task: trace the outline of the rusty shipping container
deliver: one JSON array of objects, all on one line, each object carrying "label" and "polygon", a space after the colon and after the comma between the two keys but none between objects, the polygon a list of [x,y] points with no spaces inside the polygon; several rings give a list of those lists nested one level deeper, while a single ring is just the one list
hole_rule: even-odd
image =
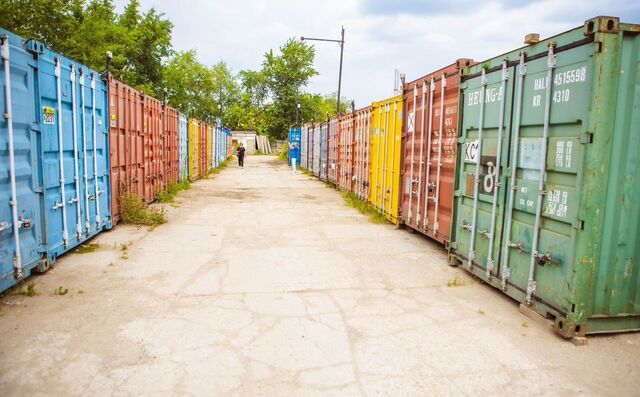
[{"label": "rusty shipping container", "polygon": [[335,115],[328,120],[328,147],[327,161],[328,159],[327,168],[327,180],[337,186],[338,182],[339,168],[339,153],[338,149],[339,133],[338,125],[339,115]]},{"label": "rusty shipping container", "polygon": [[180,118],[179,113],[176,109],[168,106],[164,106],[164,150],[165,186],[178,182],[180,178],[180,171],[179,129],[179,122]]},{"label": "rusty shipping container", "polygon": [[338,118],[338,160],[339,164],[338,168],[339,172],[338,177],[338,188],[342,190],[353,191],[353,152],[354,142],[353,138],[354,122],[354,116],[353,112],[348,114],[342,115]]},{"label": "rusty shipping container", "polygon": [[109,114],[110,166],[112,175],[111,182],[113,199],[112,204],[113,223],[119,222],[120,216],[120,206],[119,197],[126,192],[130,192],[141,198],[144,204],[152,202],[155,198],[155,194],[159,191],[165,189],[164,150],[164,136],[163,107],[161,102],[113,78],[109,78]]},{"label": "rusty shipping container", "polygon": [[471,66],[474,62],[469,59],[461,59],[448,66],[404,85],[403,90],[403,114],[402,151],[401,204],[400,211],[402,223],[442,243],[449,242],[451,233],[456,157],[460,71],[464,67]]},{"label": "rusty shipping container", "polygon": [[354,160],[353,191],[358,198],[366,201],[369,196],[369,166],[371,115],[371,106],[354,111]]}]

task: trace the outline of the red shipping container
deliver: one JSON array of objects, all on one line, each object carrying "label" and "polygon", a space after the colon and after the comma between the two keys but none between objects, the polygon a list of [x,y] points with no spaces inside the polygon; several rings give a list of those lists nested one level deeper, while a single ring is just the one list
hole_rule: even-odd
[{"label": "red shipping container", "polygon": [[342,190],[353,191],[353,152],[354,140],[353,136],[354,122],[354,113],[343,115],[341,115],[338,120],[338,154],[339,164],[338,187]]},{"label": "red shipping container", "polygon": [[179,111],[169,106],[164,106],[164,150],[165,185],[167,186],[173,183],[177,183],[179,179]]},{"label": "red shipping container", "polygon": [[357,110],[353,114],[354,121],[353,124],[353,162],[354,166],[353,177],[353,191],[358,198],[366,201],[369,197],[369,164],[371,113],[371,106]]},{"label": "red shipping container", "polygon": [[112,193],[112,215],[114,224],[120,220],[120,196],[127,191],[139,197],[144,204],[152,202],[155,198],[155,193],[165,188],[163,162],[163,111],[161,102],[113,78],[109,78],[109,124],[111,181]]},{"label": "red shipping container", "polygon": [[410,227],[446,245],[450,238],[451,232],[456,160],[456,144],[457,136],[460,69],[472,65],[473,61],[469,59],[460,59],[451,65],[404,85],[403,90],[403,133],[402,137],[403,149],[402,157],[403,165],[401,181],[401,222]]}]

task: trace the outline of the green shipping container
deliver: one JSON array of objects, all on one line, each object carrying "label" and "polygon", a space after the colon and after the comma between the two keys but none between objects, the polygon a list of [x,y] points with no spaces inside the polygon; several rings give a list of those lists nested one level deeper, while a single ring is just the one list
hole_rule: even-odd
[{"label": "green shipping container", "polygon": [[565,337],[640,329],[640,25],[623,24],[615,17],[599,17],[587,21],[583,26],[464,69],[461,86],[460,129],[455,199],[455,213],[450,259],[552,322],[556,331]]}]

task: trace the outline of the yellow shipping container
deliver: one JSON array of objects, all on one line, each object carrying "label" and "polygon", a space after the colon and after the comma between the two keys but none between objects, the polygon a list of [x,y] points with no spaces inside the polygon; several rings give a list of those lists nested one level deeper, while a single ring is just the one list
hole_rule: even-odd
[{"label": "yellow shipping container", "polygon": [[213,148],[215,143],[214,140],[213,127],[211,123],[207,123],[207,161],[207,167],[209,171],[213,169],[214,167],[213,152]]},{"label": "yellow shipping container", "polygon": [[400,189],[401,148],[402,126],[402,94],[395,97],[372,103],[371,109],[370,140],[370,173],[369,200],[370,204],[379,210],[391,223],[398,224]]},{"label": "yellow shipping container", "polygon": [[199,152],[200,138],[199,134],[200,126],[200,121],[191,117],[189,120],[188,133],[188,142],[189,164],[189,179],[192,181],[199,179]]}]

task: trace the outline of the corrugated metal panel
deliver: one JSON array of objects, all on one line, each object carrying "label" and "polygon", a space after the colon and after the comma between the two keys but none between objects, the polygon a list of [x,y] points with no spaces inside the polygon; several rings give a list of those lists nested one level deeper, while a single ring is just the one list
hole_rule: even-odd
[{"label": "corrugated metal panel", "polygon": [[165,178],[165,185],[178,182],[179,178],[179,114],[177,110],[166,105],[164,108],[164,146],[165,152],[164,156]]},{"label": "corrugated metal panel", "polygon": [[189,118],[188,135],[189,163],[189,180],[194,181],[200,178],[200,131],[200,121],[194,118]]},{"label": "corrugated metal panel", "polygon": [[213,128],[212,124],[207,123],[206,128],[206,133],[207,141],[206,146],[207,150],[206,165],[207,169],[206,170],[207,173],[215,167],[214,156],[215,136],[214,138]]},{"label": "corrugated metal panel", "polygon": [[312,141],[313,145],[311,150],[313,154],[312,157],[312,166],[313,172],[316,177],[320,177],[321,152],[321,125],[315,125],[313,132]]},{"label": "corrugated metal panel", "polygon": [[328,124],[328,163],[327,178],[329,182],[337,185],[339,172],[339,154],[338,147],[339,135],[338,124],[339,116],[337,115],[330,118]]},{"label": "corrugated metal panel", "polygon": [[354,190],[355,195],[362,200],[368,200],[369,194],[369,166],[371,114],[371,106],[354,111]]},{"label": "corrugated metal panel", "polygon": [[142,198],[145,194],[145,164],[143,154],[143,115],[142,111],[143,100],[140,92],[117,80],[110,78],[109,83],[110,151],[112,206],[112,211],[114,224],[120,220],[120,209],[119,198],[125,192],[130,192]]},{"label": "corrugated metal panel", "polygon": [[306,169],[311,169],[312,165],[313,147],[313,137],[314,123],[309,123],[302,126],[301,147],[301,166]]},{"label": "corrugated metal panel", "polygon": [[320,151],[320,161],[319,178],[326,182],[329,170],[329,126],[328,122],[320,124],[320,143],[319,147]]},{"label": "corrugated metal panel", "polygon": [[164,157],[164,138],[163,111],[162,102],[145,94],[141,94],[143,105],[143,141],[142,146],[144,162],[145,194],[142,198],[145,203],[150,203],[154,201],[156,193],[166,189],[165,180]]},{"label": "corrugated metal panel", "polygon": [[400,176],[400,164],[402,125],[402,94],[395,97],[372,103],[371,133],[370,170],[370,187],[369,202],[381,212],[389,220],[395,224],[398,224]]},{"label": "corrugated metal panel", "polygon": [[112,177],[111,182],[114,199],[112,203],[113,218],[116,223],[120,219],[119,198],[124,192],[130,192],[139,196],[144,203],[154,202],[156,193],[165,189],[168,175],[165,171],[165,153],[165,142],[166,138],[164,109],[161,102],[111,77],[109,81],[109,101],[110,123],[109,127],[111,168]]},{"label": "corrugated metal panel", "polygon": [[180,112],[179,117],[179,164],[180,182],[189,178],[189,168],[188,133],[189,127],[188,117]]},{"label": "corrugated metal panel", "polygon": [[353,113],[342,115],[338,118],[338,160],[339,164],[338,169],[338,188],[342,190],[351,191],[353,190],[353,155],[354,137],[353,139],[354,120]]},{"label": "corrugated metal panel", "polygon": [[47,49],[44,45],[32,40],[25,42],[19,37],[0,29],[3,57],[0,82],[4,89],[0,106],[5,117],[0,119],[0,187],[0,201],[10,204],[0,207],[0,291],[8,288],[21,278],[28,276],[39,263],[43,270],[61,254],[90,238],[111,225],[109,166],[107,124],[107,87],[96,72]]},{"label": "corrugated metal panel", "polygon": [[[37,70],[30,66],[33,56],[22,47],[22,39],[3,30],[0,32],[8,38],[2,38],[2,52],[8,52],[9,60],[4,59],[0,75],[0,82],[3,89],[0,104],[2,113],[11,115],[11,119],[4,117],[0,118],[0,200],[3,204],[0,209],[0,292],[16,284],[20,277],[29,276],[31,272],[45,256],[46,230],[43,214],[43,202],[35,188],[42,183],[39,175],[41,166],[35,155],[39,145],[31,133],[30,128],[40,116],[41,110],[37,104],[38,88],[36,84]],[[27,227],[21,222],[27,219],[32,223]],[[80,229],[84,232],[84,222],[80,221]],[[72,225],[74,231],[77,223]]]},{"label": "corrugated metal panel", "polygon": [[640,208],[638,204],[640,167],[637,159],[638,135],[629,133],[638,122],[640,73],[637,67],[640,57],[640,26],[619,24],[617,18],[603,17],[587,21],[584,26],[484,62],[466,71],[461,84],[463,96],[461,139],[458,158],[456,210],[452,241],[452,259],[461,261],[465,268],[555,323],[555,330],[565,336],[640,329]]},{"label": "corrugated metal panel", "polygon": [[474,61],[462,59],[451,65],[406,84],[404,88],[403,157],[403,170],[401,196],[401,211],[402,223],[442,243],[450,239],[452,220],[457,138],[460,68],[472,65]]},{"label": "corrugated metal panel", "polygon": [[208,127],[206,122],[201,121],[199,125],[199,131],[198,135],[199,139],[199,152],[198,156],[199,164],[199,173],[200,177],[204,177],[208,172],[209,168],[208,164],[210,164],[207,159],[209,150],[208,146],[209,138],[207,132]]}]

